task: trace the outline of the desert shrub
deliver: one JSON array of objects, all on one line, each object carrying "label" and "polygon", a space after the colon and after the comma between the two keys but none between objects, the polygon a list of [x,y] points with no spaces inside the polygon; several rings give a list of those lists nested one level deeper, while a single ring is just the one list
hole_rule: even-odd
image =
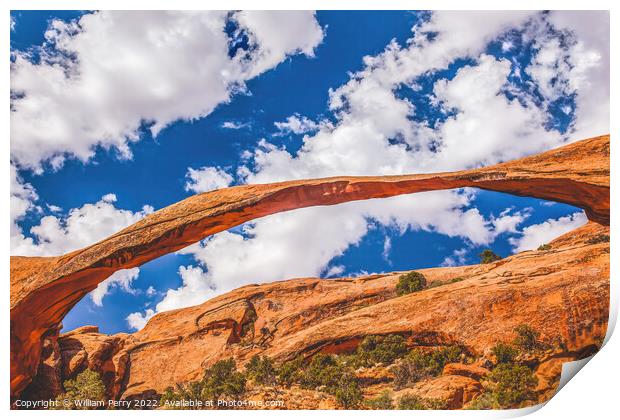
[{"label": "desert shrub", "polygon": [[551,245],[547,244],[542,244],[544,245],[540,245],[537,249],[539,251],[546,251],[551,249]]},{"label": "desert shrub", "polygon": [[431,282],[427,287],[428,289],[437,287],[454,283],[459,282],[464,280],[464,278],[462,277],[456,277],[448,280],[444,282],[438,281]]},{"label": "desert shrub", "polygon": [[358,408],[363,400],[363,396],[359,385],[354,375],[350,373],[347,373],[342,376],[335,387],[328,391],[336,397],[336,401],[345,409]]},{"label": "desert shrub", "polygon": [[427,408],[425,409],[432,410],[444,410],[448,409],[448,402],[444,400],[433,398],[425,398],[424,400],[424,404]]},{"label": "desert shrub", "polygon": [[236,362],[231,358],[228,359],[219,361],[206,370],[202,381],[203,387],[203,393],[209,400],[217,400],[223,397],[237,398],[245,392],[246,380],[246,376],[236,370]]},{"label": "desert shrub", "polygon": [[412,394],[405,394],[399,399],[398,404],[398,410],[423,410],[427,408],[423,405],[423,400],[422,398]]},{"label": "desert shrub", "polygon": [[514,341],[515,345],[520,348],[527,351],[533,351],[542,347],[542,343],[539,342],[540,333],[530,326],[526,324],[519,324],[514,330],[516,337]]},{"label": "desert shrub", "polygon": [[405,355],[408,351],[405,338],[401,335],[394,334],[385,336],[369,336],[365,337],[358,347],[354,356],[354,365],[361,366],[372,366],[378,363],[385,365],[389,365],[399,358]]},{"label": "desert shrub", "polygon": [[286,362],[282,364],[278,370],[277,374],[279,382],[286,386],[289,386],[296,382],[299,382],[301,376],[302,370],[304,363],[304,359],[301,357],[296,357],[298,358]]},{"label": "desert shrub", "polygon": [[489,249],[484,249],[481,254],[479,254],[481,264],[486,264],[494,262],[502,259],[503,258],[496,254],[491,250]]},{"label": "desert shrub", "polygon": [[246,376],[257,384],[266,385],[274,385],[276,381],[277,373],[272,360],[269,357],[256,355],[251,358],[250,362],[246,366]]},{"label": "desert shrub", "polygon": [[423,351],[419,349],[414,349],[405,357],[398,361],[396,365],[391,369],[395,377],[394,384],[400,389],[427,377],[436,376],[441,374],[445,365],[451,363],[459,361],[463,352],[460,346],[449,346],[429,351]]},{"label": "desert shrub", "polygon": [[414,383],[424,378],[426,374],[418,365],[411,360],[407,359],[401,359],[390,369],[394,376],[394,386],[398,389],[403,388],[412,383]]},{"label": "desert shrub", "polygon": [[337,363],[336,359],[331,355],[319,353],[313,357],[308,365],[303,371],[299,380],[301,388],[314,389],[321,387],[325,387],[328,393],[331,388],[333,390],[339,382],[341,376],[345,374],[345,369]]},{"label": "desert shrub", "polygon": [[427,284],[426,278],[421,273],[414,271],[401,275],[398,282],[396,286],[396,291],[399,296],[405,295],[411,293],[421,290],[425,288]]},{"label": "desert shrub", "polygon": [[351,369],[341,364],[334,356],[318,353],[310,361],[298,377],[299,384],[302,388],[311,389],[319,389],[335,396],[338,403],[345,408],[355,408],[359,406],[363,399],[360,387],[357,379]]},{"label": "desert shrub", "polygon": [[160,404],[163,405],[167,401],[173,401],[175,400],[177,395],[176,388],[179,388],[182,385],[178,384],[177,385],[175,389],[175,387],[169,386],[165,389],[160,398]]},{"label": "desert shrub", "polygon": [[397,408],[400,410],[440,410],[446,408],[446,402],[436,399],[425,398],[412,394],[405,394],[399,399]]},{"label": "desert shrub", "polygon": [[201,381],[196,381],[183,384],[179,383],[172,387],[167,387],[160,398],[160,405],[165,408],[171,408],[185,410],[194,410],[203,408],[196,405],[177,405],[174,403],[181,401],[205,401],[207,399],[203,392],[204,387]]},{"label": "desert shrub", "polygon": [[438,360],[441,365],[441,370],[442,370],[446,363],[454,363],[459,361],[464,352],[462,347],[457,345],[452,345],[450,346],[443,347],[433,352],[433,357]]},{"label": "desert shrub", "polygon": [[367,408],[377,410],[390,410],[394,409],[392,393],[385,389],[380,395],[376,397],[371,399],[367,399],[364,404]]},{"label": "desert shrub", "polygon": [[489,386],[494,397],[501,408],[518,408],[526,401],[533,400],[535,396],[534,391],[538,381],[529,368],[525,366],[514,364],[500,364],[492,370],[487,379],[493,383]]},{"label": "desert shrub", "polygon": [[[177,384],[176,387],[168,386],[164,391],[160,397],[159,402],[162,407],[167,407],[167,403],[177,401],[181,399],[179,396],[180,394],[180,389],[182,386],[181,384]],[[185,407],[180,407],[181,410]]]},{"label": "desert shrub", "polygon": [[591,244],[605,243],[610,241],[610,236],[605,234],[599,234],[587,240],[586,243]]},{"label": "desert shrub", "polygon": [[511,345],[503,343],[497,343],[491,350],[494,355],[496,359],[497,363],[513,363],[518,355],[518,350]]},{"label": "desert shrub", "polygon": [[[88,368],[74,378],[67,380],[63,383],[65,392],[59,395],[55,400],[63,403],[58,405],[57,409],[75,409],[80,410],[101,408],[105,399],[105,386],[98,372],[92,370]],[[83,404],[87,401],[92,402],[96,404]]]},{"label": "desert shrub", "polygon": [[492,392],[486,391],[479,395],[468,404],[467,409],[472,410],[490,410],[501,409],[501,407],[497,401],[496,395]]},{"label": "desert shrub", "polygon": [[[244,394],[246,386],[246,378],[244,374],[237,371],[235,361],[232,358],[219,361],[205,371],[202,380],[183,384],[178,384],[174,387],[168,387],[164,392],[160,398],[160,403],[166,407],[166,402],[172,403],[184,400],[189,401],[214,401],[224,398],[238,399]],[[196,407],[181,407],[179,408],[191,409]]]}]

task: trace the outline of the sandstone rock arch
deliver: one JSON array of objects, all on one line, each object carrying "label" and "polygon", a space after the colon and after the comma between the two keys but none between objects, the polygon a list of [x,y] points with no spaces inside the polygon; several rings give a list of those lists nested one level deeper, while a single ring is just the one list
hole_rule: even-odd
[{"label": "sandstone rock arch", "polygon": [[11,397],[16,398],[35,375],[40,360],[43,339],[57,333],[59,324],[71,308],[84,296],[117,270],[139,266],[162,255],[181,249],[205,237],[262,216],[304,207],[326,205],[428,191],[472,187],[566,203],[584,209],[590,221],[609,226],[609,135],[574,143],[542,154],[483,168],[454,172],[414,175],[367,177],[337,177],[321,179],[290,181],[268,184],[239,186],[196,195],[158,211],[114,235],[86,248],[59,257],[11,257]]}]

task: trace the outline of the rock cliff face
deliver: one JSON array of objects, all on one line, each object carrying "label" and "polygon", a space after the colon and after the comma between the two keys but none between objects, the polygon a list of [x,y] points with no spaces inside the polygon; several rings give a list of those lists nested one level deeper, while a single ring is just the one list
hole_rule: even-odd
[{"label": "rock cliff face", "polygon": [[[482,354],[499,338],[511,333],[513,326],[531,319],[545,336],[561,339],[572,354],[588,350],[605,332],[607,319],[609,266],[608,243],[594,243],[593,238],[608,234],[609,214],[609,135],[582,141],[531,157],[484,168],[448,173],[379,177],[343,177],[242,186],[196,195],[159,211],[97,244],[59,257],[41,258],[11,257],[11,397],[17,397],[38,373],[60,381],[89,366],[103,373],[109,394],[120,399],[157,393],[171,383],[196,379],[205,368],[220,358],[233,356],[242,361],[259,352],[282,360],[319,351],[337,353],[352,349],[365,335],[398,332],[407,335],[412,346],[427,343],[458,342]],[[549,251],[524,252],[490,265],[420,270],[436,285],[461,276],[465,280],[406,296],[395,297],[396,274],[337,280],[302,279],[245,287],[218,297],[198,306],[159,314],[139,333],[104,336],[89,327],[58,336],[58,328],[64,316],[78,301],[116,270],[138,266],[159,256],[178,250],[207,236],[255,218],[297,208],[458,187],[475,187],[567,203],[584,209],[592,222],[578,231],[557,240]],[[46,392],[38,379],[29,388],[27,393]]]}]

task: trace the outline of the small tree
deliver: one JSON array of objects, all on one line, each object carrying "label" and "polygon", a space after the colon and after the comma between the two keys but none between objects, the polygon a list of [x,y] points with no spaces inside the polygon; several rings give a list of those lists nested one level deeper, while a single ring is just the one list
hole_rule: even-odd
[{"label": "small tree", "polygon": [[350,372],[341,377],[336,387],[330,392],[335,396],[338,403],[345,409],[358,408],[363,400],[363,396],[356,378]]},{"label": "small tree", "polygon": [[231,358],[217,362],[206,371],[202,383],[202,394],[205,400],[217,400],[223,397],[237,398],[245,392],[246,380],[245,376],[236,370],[236,362]]},{"label": "small tree", "polygon": [[390,410],[394,409],[392,393],[385,389],[380,395],[376,397],[371,399],[367,399],[364,405],[370,409],[379,410]]},{"label": "small tree", "polygon": [[[178,384],[174,387],[170,387],[166,388],[160,399],[161,405],[165,407],[167,403],[175,403],[181,401],[215,401],[223,398],[238,399],[245,393],[246,387],[246,376],[242,373],[237,371],[235,361],[232,358],[219,361],[205,371],[202,380],[182,384]],[[183,405],[167,404],[176,409],[198,409],[209,408],[206,406],[187,406]],[[217,405],[212,407],[217,409]]]},{"label": "small tree", "polygon": [[64,382],[65,393],[59,395],[55,400],[63,403],[58,406],[59,409],[78,409],[80,410],[100,408],[105,398],[105,386],[98,372],[92,370],[87,368],[74,379],[69,379]]},{"label": "small tree", "polygon": [[396,288],[397,295],[400,296],[415,292],[423,289],[427,286],[427,282],[425,277],[421,273],[414,271],[405,274],[400,276]]},{"label": "small tree", "polygon": [[195,381],[185,384],[179,383],[174,387],[170,386],[166,388],[160,399],[160,405],[165,408],[172,408],[182,410],[196,410],[204,408],[193,404],[184,405],[186,404],[177,405],[176,403],[183,401],[204,401],[208,398],[203,394],[204,388],[202,381]]},{"label": "small tree", "polygon": [[491,388],[497,402],[502,408],[519,408],[525,400],[534,400],[534,389],[539,382],[528,367],[514,364],[501,364],[494,368],[488,378],[493,384]]},{"label": "small tree", "polygon": [[377,363],[388,365],[392,363],[397,359],[405,355],[408,350],[406,343],[406,339],[402,336],[397,334],[393,334],[385,336],[368,336],[361,342],[356,351],[355,357],[358,365],[365,366],[371,366]]},{"label": "small tree", "polygon": [[539,340],[540,333],[527,324],[519,324],[514,330],[517,335],[514,341],[514,344],[524,350],[529,351],[533,351],[538,349],[542,346]]},{"label": "small tree", "polygon": [[359,406],[363,399],[360,387],[357,379],[352,370],[341,363],[334,356],[320,353],[313,356],[313,357],[300,374],[297,375],[300,386],[306,389],[315,389],[324,391],[335,396],[339,404],[346,408],[355,408]]},{"label": "small tree", "polygon": [[416,395],[412,394],[405,394],[399,399],[398,404],[398,410],[422,410],[426,409],[422,398]]},{"label": "small tree", "polygon": [[250,362],[246,366],[246,373],[247,377],[255,382],[255,383],[263,385],[274,385],[276,381],[277,372],[271,359],[266,356],[261,357],[256,355],[251,358]]},{"label": "small tree", "polygon": [[492,250],[488,249],[486,249],[480,254],[479,255],[481,264],[486,264],[494,262],[502,259],[499,255],[495,254]]},{"label": "small tree", "polygon": [[300,384],[302,388],[311,389],[316,389],[320,387],[325,387],[327,391],[331,393],[336,387],[339,381],[345,372],[344,368],[338,364],[335,358],[331,355],[317,353],[313,357],[308,365],[303,371],[300,378]]},{"label": "small tree", "polygon": [[428,377],[437,376],[441,374],[445,365],[449,363],[457,362],[460,358],[463,351],[459,346],[449,346],[428,351],[417,349],[412,350],[407,356],[398,361],[396,365],[392,368],[392,372],[395,376],[394,383],[397,388],[402,388]]},{"label": "small tree", "polygon": [[516,348],[508,344],[502,343],[497,343],[491,350],[495,357],[498,364],[513,363],[515,360],[519,352]]},{"label": "small tree", "polygon": [[279,382],[286,386],[291,386],[294,382],[298,382],[301,376],[301,371],[304,364],[304,359],[300,356],[295,359],[286,362],[282,364],[278,370],[278,378]]},{"label": "small tree", "polygon": [[446,403],[442,400],[430,398],[425,398],[412,394],[405,394],[399,399],[398,406],[398,410],[441,410],[446,408]]},{"label": "small tree", "polygon": [[474,398],[467,407],[467,409],[472,410],[479,410],[502,409],[497,400],[495,393],[486,391]]},{"label": "small tree", "polygon": [[605,234],[600,234],[593,237],[592,237],[585,242],[588,244],[594,244],[610,242],[610,236]]}]

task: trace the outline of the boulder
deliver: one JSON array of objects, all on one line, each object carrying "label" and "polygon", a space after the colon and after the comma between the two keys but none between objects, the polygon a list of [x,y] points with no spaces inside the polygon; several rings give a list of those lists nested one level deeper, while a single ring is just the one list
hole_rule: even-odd
[{"label": "boulder", "polygon": [[464,376],[454,375],[443,375],[438,377],[426,379],[419,382],[409,388],[403,389],[395,393],[395,401],[407,394],[412,394],[427,399],[439,400],[444,403],[446,409],[459,409],[483,392],[483,387],[479,381]]},{"label": "boulder", "polygon": [[477,380],[479,380],[489,374],[490,372],[489,370],[483,367],[472,364],[468,365],[461,363],[450,363],[445,365],[443,371],[443,375],[455,375],[468,377]]}]

